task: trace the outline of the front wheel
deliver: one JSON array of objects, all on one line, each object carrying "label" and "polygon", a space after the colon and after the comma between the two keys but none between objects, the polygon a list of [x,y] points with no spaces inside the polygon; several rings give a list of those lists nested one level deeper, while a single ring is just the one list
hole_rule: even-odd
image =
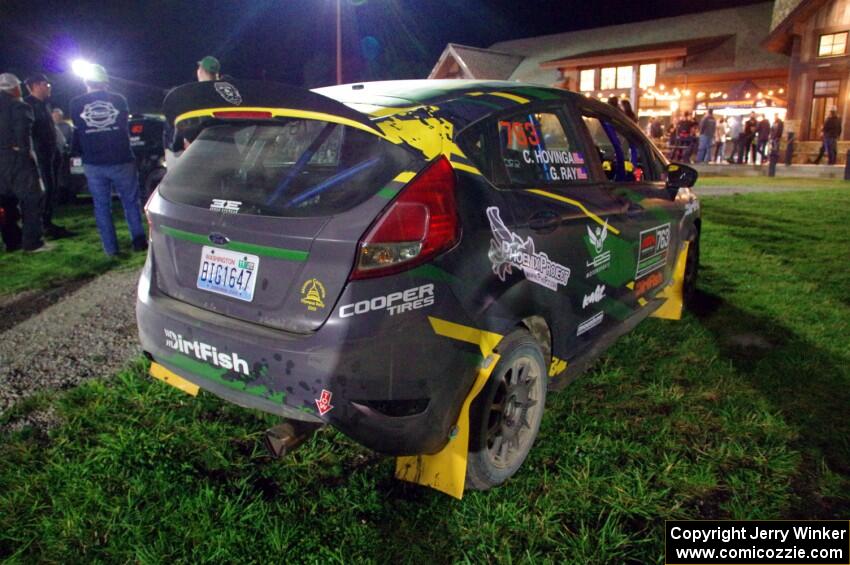
[{"label": "front wheel", "polygon": [[470,414],[470,441],[466,480],[468,488],[475,490],[486,490],[501,484],[517,472],[527,456],[536,438],[543,415],[547,386],[547,374],[545,361],[540,345],[527,331],[519,330],[504,338],[498,349],[500,359],[488,382],[474,402]]}]

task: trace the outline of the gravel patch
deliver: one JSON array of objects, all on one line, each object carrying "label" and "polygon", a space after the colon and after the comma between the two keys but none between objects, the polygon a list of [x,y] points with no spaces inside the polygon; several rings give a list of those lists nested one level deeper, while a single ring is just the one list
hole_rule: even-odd
[{"label": "gravel patch", "polygon": [[39,299],[24,292],[4,300],[5,310],[19,310],[9,306],[17,304],[26,312],[25,319],[0,334],[0,415],[17,402],[39,391],[74,387],[89,379],[113,375],[141,351],[138,341],[134,310],[138,270],[110,272],[91,281],[63,296],[55,293],[48,300],[48,305],[36,313],[25,305]]}]

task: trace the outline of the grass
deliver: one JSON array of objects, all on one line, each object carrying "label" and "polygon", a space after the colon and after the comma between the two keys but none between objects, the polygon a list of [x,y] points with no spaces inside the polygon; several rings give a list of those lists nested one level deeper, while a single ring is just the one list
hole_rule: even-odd
[{"label": "grass", "polygon": [[845,518],[850,514],[850,352],[850,315],[848,258],[850,190],[818,193],[755,194],[704,200],[703,267],[698,307],[680,323],[650,319],[619,341],[591,371],[561,393],[550,395],[539,440],[519,474],[498,490],[467,494],[462,501],[391,479],[393,460],[372,454],[333,430],[324,430],[282,462],[269,459],[258,444],[262,433],[275,419],[229,405],[205,393],[194,399],[146,377],[142,360],[110,380],[90,382],[73,390],[36,396],[0,418],[0,425],[26,415],[53,410],[62,422],[48,433],[32,428],[7,434],[0,442],[0,558],[12,563],[121,562],[476,562],[661,563],[664,519]]},{"label": "grass", "polygon": [[94,216],[90,200],[82,200],[78,203],[60,208],[54,218],[55,222],[74,232],[76,236],[54,241],[56,250],[35,254],[26,254],[22,252],[8,253],[0,249],[0,295],[26,290],[50,288],[76,280],[90,278],[115,268],[141,267],[144,262],[144,254],[132,254],[127,252],[130,248],[130,236],[119,202],[114,203],[114,219],[120,245],[126,253],[114,260],[105,255],[95,224]]},{"label": "grass", "polygon": [[699,187],[739,187],[743,188],[754,187],[771,187],[813,189],[850,189],[850,182],[842,179],[807,178],[775,177],[760,176],[756,177],[736,176],[716,176],[700,175],[695,191],[699,192]]}]

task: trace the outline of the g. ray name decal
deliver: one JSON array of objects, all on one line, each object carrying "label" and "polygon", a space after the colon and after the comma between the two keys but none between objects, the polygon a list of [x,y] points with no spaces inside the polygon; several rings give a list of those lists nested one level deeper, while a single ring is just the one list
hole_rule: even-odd
[{"label": "g. ray name decal", "polygon": [[492,264],[493,272],[504,282],[507,275],[512,273],[513,266],[523,271],[527,279],[557,292],[559,285],[567,286],[570,274],[570,269],[549,259],[547,254],[543,252],[536,252],[533,239],[529,237],[524,240],[517,234],[509,230],[500,217],[500,210],[496,207],[488,207],[486,211],[490,223],[493,236],[488,255]]}]

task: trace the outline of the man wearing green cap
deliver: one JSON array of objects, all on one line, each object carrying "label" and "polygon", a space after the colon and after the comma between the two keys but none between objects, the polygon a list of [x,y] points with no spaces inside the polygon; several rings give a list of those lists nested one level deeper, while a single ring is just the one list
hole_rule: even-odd
[{"label": "man wearing green cap", "polygon": [[197,78],[199,82],[218,80],[220,79],[221,66],[219,61],[216,57],[207,55],[199,61],[198,60]]},{"label": "man wearing green cap", "polygon": [[121,201],[132,239],[132,246],[135,251],[147,250],[147,240],[142,223],[137,170],[129,139],[128,121],[129,113],[126,99],[119,94],[108,91],[109,79],[105,69],[99,65],[93,65],[85,81],[87,93],[73,99],[70,104],[70,111],[74,124],[74,146],[81,154],[88,186],[93,198],[96,225],[100,234],[104,251],[110,257],[118,254],[119,248],[111,211],[111,195],[114,188]]}]

